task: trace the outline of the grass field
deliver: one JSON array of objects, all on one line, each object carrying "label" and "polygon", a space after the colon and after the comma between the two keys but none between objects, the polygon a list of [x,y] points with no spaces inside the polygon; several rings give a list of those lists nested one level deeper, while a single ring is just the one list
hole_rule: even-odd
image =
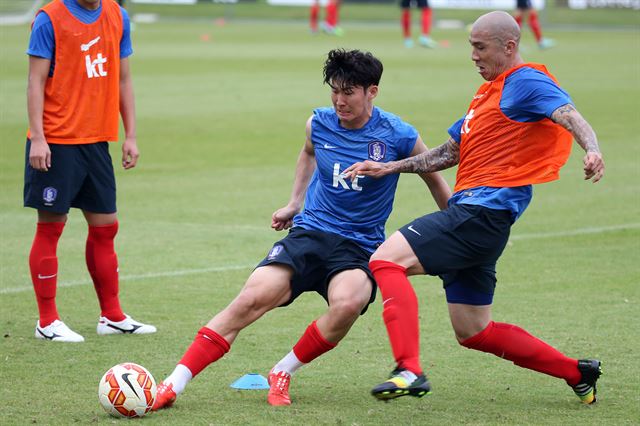
[{"label": "grass field", "polygon": [[[447,127],[464,112],[481,79],[474,72],[464,31],[438,31],[433,35],[450,46],[431,51],[403,49],[396,26],[353,24],[342,39],[308,35],[305,24],[245,23],[176,22],[137,26],[134,37],[133,67],[138,109],[138,142],[143,155],[137,169],[117,172],[121,229],[117,242],[121,275],[121,299],[126,312],[158,326],[157,335],[100,337],[94,333],[99,308],[83,262],[86,228],[79,212],[73,211],[61,241],[58,305],[63,320],[87,339],[83,344],[52,344],[32,338],[37,312],[26,262],[35,225],[35,212],[21,207],[24,146],[27,27],[0,27],[0,237],[0,382],[3,425],[116,423],[98,407],[97,381],[111,365],[129,360],[146,366],[160,381],[170,372],[199,327],[234,297],[252,268],[281,235],[269,230],[270,214],[289,200],[295,160],[303,142],[305,121],[314,107],[329,104],[329,89],[321,84],[321,67],[327,51],[336,46],[371,50],[384,61],[385,71],[377,104],[414,124],[430,147],[445,141]],[[422,358],[435,392],[422,400],[404,398],[389,404],[378,403],[368,393],[394,366],[377,301],[338,347],[298,373],[292,385],[293,406],[279,409],[266,405],[266,391],[234,391],[228,385],[249,371],[264,374],[288,351],[312,319],[324,312],[324,301],[307,294],[289,308],[274,311],[242,333],[227,356],[198,376],[173,409],[151,414],[141,421],[147,424],[289,424],[293,425],[476,424],[614,425],[637,424],[640,418],[639,334],[640,189],[640,114],[637,107],[640,94],[639,31],[550,32],[559,47],[540,53],[527,33],[524,37],[525,59],[545,63],[571,94],[578,108],[595,128],[606,156],[607,176],[597,186],[582,181],[580,152],[576,148],[558,182],[537,187],[532,205],[513,229],[512,239],[498,266],[499,280],[494,309],[495,320],[516,323],[574,357],[596,357],[604,361],[605,374],[599,383],[600,402],[594,407],[582,406],[567,386],[559,380],[522,370],[503,360],[461,348],[456,343],[447,318],[443,291],[438,280],[427,276],[413,279],[421,305]],[[403,176],[388,227],[390,232],[413,218],[436,208],[415,176]],[[112,155],[118,164],[118,145],[112,145]],[[444,175],[453,184],[454,171],[447,171]]]}]

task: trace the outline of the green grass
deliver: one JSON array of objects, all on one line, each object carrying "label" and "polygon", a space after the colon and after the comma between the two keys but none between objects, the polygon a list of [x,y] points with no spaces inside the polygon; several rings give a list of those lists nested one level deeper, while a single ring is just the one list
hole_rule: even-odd
[{"label": "green grass", "polygon": [[[321,84],[321,67],[327,51],[336,45],[371,50],[384,61],[385,71],[377,104],[414,124],[430,147],[446,140],[446,127],[463,114],[480,80],[472,65],[465,32],[438,31],[433,35],[451,46],[433,51],[404,49],[395,26],[353,26],[342,39],[308,36],[305,24],[233,23],[220,27],[202,21],[138,26],[134,33],[135,55],[131,58],[137,96],[139,145],[143,154],[138,169],[117,172],[121,229],[117,242],[122,279],[121,298],[126,312],[158,326],[158,335],[99,337],[94,332],[99,309],[84,266],[85,226],[79,212],[73,211],[60,244],[59,309],[64,321],[87,338],[79,345],[53,344],[33,339],[36,310],[26,262],[34,230],[35,212],[21,207],[24,139],[27,120],[25,103],[27,27],[0,27],[0,135],[0,363],[3,425],[113,423],[97,403],[97,381],[110,366],[125,361],[141,363],[161,381],[172,369],[199,327],[233,298],[251,270],[280,236],[269,229],[270,214],[288,200],[295,160],[304,139],[304,124],[314,107],[329,104],[329,89]],[[639,36],[637,32],[554,32],[548,35],[559,40],[558,48],[540,53],[525,33],[526,60],[546,63],[571,94],[577,106],[599,134],[607,165],[607,177],[597,186],[581,181],[581,155],[576,148],[559,181],[537,187],[532,205],[513,229],[513,239],[498,266],[499,280],[494,309],[495,320],[516,323],[574,357],[597,357],[605,361],[598,406],[584,407],[562,381],[523,370],[497,358],[461,348],[452,336],[440,282],[431,276],[412,279],[421,302],[422,358],[435,392],[422,400],[403,399],[382,405],[369,396],[369,389],[383,379],[394,364],[382,322],[379,298],[338,347],[297,373],[292,386],[293,406],[279,410],[266,405],[264,391],[234,391],[228,385],[247,372],[265,373],[290,349],[309,322],[325,310],[322,299],[307,294],[289,308],[275,310],[241,333],[229,354],[199,375],[173,409],[149,415],[144,424],[315,424],[336,425],[429,424],[528,424],[603,425],[636,424],[640,416],[640,381],[637,364],[639,325],[640,189],[639,185],[640,119],[637,106],[640,90]],[[418,178],[403,176],[388,231],[435,207]],[[112,154],[117,164],[119,145],[112,145]],[[453,170],[443,174],[453,184]]]},{"label": "green grass", "polygon": [[[218,18],[237,19],[273,19],[307,21],[309,12],[307,7],[283,6],[274,7],[267,4],[265,0],[258,0],[254,2],[242,2],[235,4],[227,4],[203,2],[188,6],[180,5],[158,5],[131,3],[127,6],[131,13],[154,13],[164,19],[196,18],[213,20]],[[541,11],[542,24],[563,25],[592,25],[614,27],[624,26],[631,27],[640,25],[640,13],[631,9],[597,9],[575,10],[556,6],[555,1],[548,1],[545,9]],[[399,26],[399,8],[395,0],[384,3],[351,3],[346,1],[341,8],[341,21],[346,28],[357,22],[392,22]],[[470,23],[487,10],[439,9],[434,10],[434,19],[455,19]],[[417,12],[414,12],[414,19],[418,22]]]}]

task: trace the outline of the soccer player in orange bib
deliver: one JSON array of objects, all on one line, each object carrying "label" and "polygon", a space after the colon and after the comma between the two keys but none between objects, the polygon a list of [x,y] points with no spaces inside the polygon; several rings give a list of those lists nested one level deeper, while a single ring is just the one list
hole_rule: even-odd
[{"label": "soccer player in orange bib", "polygon": [[118,114],[122,115],[126,138],[122,146],[122,164],[125,169],[135,168],[139,155],[136,140],[134,98],[128,58],[132,53],[128,14],[113,0],[54,0],[39,11],[34,20],[28,49],[29,71],[27,100],[29,121],[25,160],[24,205],[37,209],[37,228],[29,258],[29,264],[39,312],[35,333],[35,338],[63,342],[81,342],[85,339],[60,320],[56,304],[58,266],[57,245],[65,225],[70,207],[81,209],[88,224],[88,236],[86,242],[86,262],[99,300],[101,312],[97,327],[97,334],[143,334],[156,332],[155,327],[134,320],[122,311],[119,300],[118,263],[113,242],[118,231],[115,178],[107,141],[118,141]]},{"label": "soccer player in orange bib", "polygon": [[556,180],[570,153],[573,138],[586,153],[584,157],[584,179],[598,182],[604,175],[604,164],[595,133],[574,106],[570,98],[543,65],[524,63],[519,53],[520,28],[512,16],[504,12],[492,12],[482,16],[474,23],[470,36],[472,58],[479,73],[486,81],[474,95],[466,115],[449,128],[450,138],[445,144],[412,158],[384,163],[368,161],[356,163],[345,170],[346,175],[380,177],[396,173],[420,173],[437,171],[458,165],[455,188],[448,209],[418,218],[390,236],[372,255],[370,267],[379,286],[383,301],[383,316],[397,366],[388,380],[373,388],[372,393],[377,399],[386,400],[407,395],[421,397],[430,392],[430,386],[420,362],[419,343],[418,302],[407,276],[419,274],[439,275],[443,280],[451,322],[458,342],[468,348],[493,354],[523,367],[565,380],[584,404],[596,402],[596,382],[601,374],[600,360],[571,358],[516,325],[491,321],[491,310],[496,281],[496,263],[508,241],[511,226],[527,207],[532,197],[532,185]]}]

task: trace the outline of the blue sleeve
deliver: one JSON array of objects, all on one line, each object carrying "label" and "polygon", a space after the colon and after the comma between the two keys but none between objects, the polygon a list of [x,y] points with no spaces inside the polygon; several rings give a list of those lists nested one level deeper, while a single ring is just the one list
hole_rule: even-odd
[{"label": "blue sleeve", "polygon": [[132,55],[133,53],[131,38],[131,32],[129,15],[125,9],[121,7],[121,10],[123,22],[123,33],[122,38],[120,42],[120,58],[123,59],[128,57]]},{"label": "blue sleeve", "polygon": [[53,26],[49,16],[44,12],[42,12],[37,14],[33,24],[29,41],[29,45],[26,53],[31,56],[41,57],[46,59],[53,60],[55,52],[55,42]]},{"label": "blue sleeve", "polygon": [[419,135],[416,129],[410,126],[410,133],[406,136],[405,141],[407,141],[403,144],[404,152],[401,153],[404,158],[410,157],[411,153],[415,147]]},{"label": "blue sleeve", "polygon": [[450,126],[448,130],[448,134],[449,134],[451,138],[459,144],[461,140],[461,131],[462,127],[465,117],[462,117],[457,121]]},{"label": "blue sleeve", "polygon": [[558,107],[572,103],[570,96],[549,77],[543,73],[536,70],[527,69],[527,71],[515,73],[507,78],[500,103],[501,110],[510,119],[521,122],[532,122],[539,121],[545,118],[550,118],[552,114]]}]

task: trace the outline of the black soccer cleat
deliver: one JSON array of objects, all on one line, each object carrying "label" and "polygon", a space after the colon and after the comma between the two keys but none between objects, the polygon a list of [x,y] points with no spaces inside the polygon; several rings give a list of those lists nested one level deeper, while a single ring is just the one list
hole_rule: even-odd
[{"label": "black soccer cleat", "polygon": [[592,404],[596,402],[596,392],[597,394],[596,382],[602,373],[601,362],[598,360],[578,360],[578,368],[582,375],[580,383],[572,387],[575,393],[580,399],[583,404]]},{"label": "black soccer cleat", "polygon": [[388,380],[374,387],[371,392],[373,396],[379,400],[387,401],[393,399],[404,396],[423,397],[431,392],[430,384],[424,374],[416,375],[408,370],[399,368],[396,368],[390,375]]}]

